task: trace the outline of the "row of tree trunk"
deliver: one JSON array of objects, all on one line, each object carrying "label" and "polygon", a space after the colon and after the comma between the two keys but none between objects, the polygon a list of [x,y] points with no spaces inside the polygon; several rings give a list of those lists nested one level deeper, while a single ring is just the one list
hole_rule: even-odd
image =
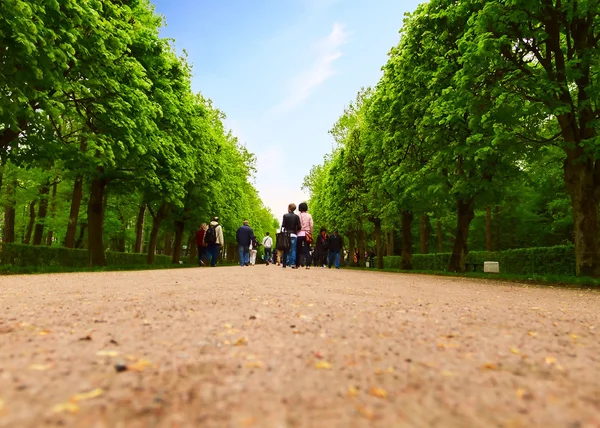
[{"label": "row of tree trunk", "polygon": [[[449,264],[449,272],[466,272],[466,259],[468,252],[468,236],[470,225],[474,217],[473,199],[468,200],[461,200],[457,202],[457,223],[455,240]],[[402,249],[401,255],[402,259],[401,265],[403,269],[408,270],[412,269],[412,249],[413,245],[412,228],[414,217],[412,211],[402,210],[401,215]],[[373,236],[376,242],[377,267],[382,270],[384,253],[389,256],[394,255],[395,231],[381,232],[381,221],[378,217],[370,219],[374,226],[374,232]],[[432,228],[430,216],[424,214],[419,217],[420,243],[420,253],[425,254],[429,253],[430,240]],[[364,231],[352,231],[348,232],[350,257],[354,255],[357,247],[361,256],[365,254],[366,247]],[[492,217],[491,207],[486,207],[485,213],[486,217],[486,250],[491,252],[493,248]],[[437,252],[443,252],[443,239],[441,218],[437,217]],[[496,206],[496,215],[499,215],[499,207]],[[499,236],[498,230],[496,234],[497,240]],[[498,240],[495,248],[499,247]]]}]

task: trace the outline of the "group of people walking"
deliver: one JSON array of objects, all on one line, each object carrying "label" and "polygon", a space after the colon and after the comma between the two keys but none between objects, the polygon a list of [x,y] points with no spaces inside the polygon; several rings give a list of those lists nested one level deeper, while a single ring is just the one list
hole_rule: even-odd
[{"label": "group of people walking", "polygon": [[[275,241],[267,231],[260,245],[248,221],[244,220],[243,224],[236,232],[236,241],[238,246],[239,262],[241,267],[255,265],[259,245],[264,248],[264,260],[267,265],[272,264],[281,265],[285,268],[297,269],[301,267],[308,269],[313,266],[340,268],[340,263],[343,241],[337,230],[330,235],[323,226],[316,237],[312,234],[314,226],[312,216],[308,212],[308,204],[304,202],[298,205],[299,214],[295,213],[297,206],[293,203],[289,204],[288,211],[283,217],[280,230]],[[216,265],[220,248],[224,245],[223,232],[217,216],[208,224],[202,224],[196,234],[199,266],[203,266],[206,257],[211,267]]]},{"label": "group of people walking", "polygon": [[328,235],[325,227],[321,228],[315,240],[313,233],[313,218],[308,212],[308,205],[304,202],[298,206],[299,214],[295,213],[297,206],[293,203],[289,204],[288,211],[283,217],[280,232],[278,236],[276,262],[285,268],[289,266],[293,269],[297,269],[303,266],[309,269],[311,265],[331,268],[332,262],[338,270],[340,266],[340,254],[342,247],[342,239],[336,230],[332,235]]}]

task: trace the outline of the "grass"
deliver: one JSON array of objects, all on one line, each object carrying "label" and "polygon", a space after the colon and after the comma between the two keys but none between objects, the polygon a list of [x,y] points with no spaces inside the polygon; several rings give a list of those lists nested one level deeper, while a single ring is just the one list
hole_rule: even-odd
[{"label": "grass", "polygon": [[419,274],[439,276],[470,278],[528,284],[548,286],[556,286],[600,289],[600,279],[588,277],[563,276],[557,275],[521,275],[506,273],[493,274],[480,272],[474,272],[458,273],[443,271],[409,270],[393,269],[388,268],[381,270],[372,268],[354,267],[346,267],[351,269],[373,271],[379,271],[395,273],[412,274]]}]

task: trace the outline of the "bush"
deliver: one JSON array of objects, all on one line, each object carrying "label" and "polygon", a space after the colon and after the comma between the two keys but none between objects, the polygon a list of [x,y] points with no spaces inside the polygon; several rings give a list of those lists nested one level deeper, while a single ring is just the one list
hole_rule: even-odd
[{"label": "bush", "polygon": [[[84,268],[89,266],[88,250],[72,249],[61,247],[36,246],[20,244],[5,244],[1,245],[0,254],[0,264],[19,267],[38,266],[59,266],[73,268]],[[124,266],[141,265],[146,264],[147,254],[127,253],[122,253],[106,252],[107,265],[112,266]],[[156,255],[154,261],[154,265],[164,265],[171,264],[171,257],[162,255]]]},{"label": "bush", "polygon": [[[500,265],[500,271],[503,273],[523,275],[550,275],[575,276],[575,252],[573,246],[557,246],[553,247],[543,247],[516,249],[495,252],[477,251],[470,252],[467,256],[467,263],[475,263],[480,264],[480,271],[485,261],[497,261]],[[446,271],[449,265],[450,253],[439,253],[437,254],[414,254],[412,258],[412,266],[414,270],[431,271]],[[384,258],[384,269],[401,269],[401,256],[389,256]]]}]

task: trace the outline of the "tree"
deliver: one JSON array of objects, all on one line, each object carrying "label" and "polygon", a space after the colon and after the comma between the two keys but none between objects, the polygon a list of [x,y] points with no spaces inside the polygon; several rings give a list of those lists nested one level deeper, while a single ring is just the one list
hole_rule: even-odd
[{"label": "tree", "polygon": [[[526,137],[541,146],[558,145],[564,152],[564,181],[570,196],[573,213],[577,265],[576,270],[578,275],[600,276],[600,244],[598,218],[598,205],[600,201],[600,167],[597,123],[600,113],[600,75],[598,71],[600,56],[600,21],[598,17],[600,2],[596,0],[581,2],[569,0],[556,2],[540,0],[525,2],[488,1],[472,21],[470,31],[464,34],[461,45],[470,79],[465,79],[465,84],[485,84],[494,95],[493,102],[481,112],[482,116],[493,114],[498,105],[507,101],[525,103],[544,112],[547,119],[557,124],[559,131],[555,136],[549,137],[539,134],[537,129],[529,129]],[[528,120],[529,112],[525,111],[525,116],[513,118],[494,114],[494,120],[510,128],[518,120]],[[491,82],[486,78],[492,72],[496,78]]]}]

